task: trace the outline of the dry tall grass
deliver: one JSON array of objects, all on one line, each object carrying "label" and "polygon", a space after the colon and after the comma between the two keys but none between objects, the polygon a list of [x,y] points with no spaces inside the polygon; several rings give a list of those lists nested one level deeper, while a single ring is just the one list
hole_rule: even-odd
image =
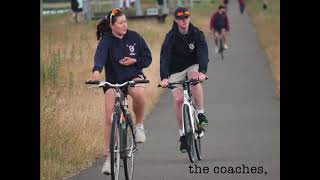
[{"label": "dry tall grass", "polygon": [[[41,179],[46,180],[53,180],[60,179],[67,174],[74,172],[75,168],[88,165],[87,162],[91,161],[103,152],[103,132],[104,110],[104,98],[102,90],[88,90],[84,83],[90,76],[93,63],[93,58],[97,42],[95,39],[95,27],[94,23],[89,24],[72,24],[68,17],[61,18],[43,22],[41,29],[41,116]],[[147,110],[147,114],[151,110],[153,105],[157,100],[162,90],[155,87],[159,79],[159,57],[160,47],[164,36],[167,30],[167,26],[160,25],[154,20],[133,22],[128,24],[130,28],[137,31],[144,37],[152,52],[153,57],[153,61],[149,68],[145,69],[145,73],[151,83],[146,87],[146,96],[148,97]]]},{"label": "dry tall grass", "polygon": [[265,11],[262,10],[262,1],[248,0],[247,3],[248,11],[257,30],[260,41],[266,53],[273,73],[273,77],[276,87],[275,91],[277,96],[280,96],[280,0],[268,0],[268,9]]}]

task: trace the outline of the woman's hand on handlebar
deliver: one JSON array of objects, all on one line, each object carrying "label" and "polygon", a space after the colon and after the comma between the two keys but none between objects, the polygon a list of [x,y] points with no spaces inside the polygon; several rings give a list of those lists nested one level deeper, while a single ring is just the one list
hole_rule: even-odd
[{"label": "woman's hand on handlebar", "polygon": [[100,72],[98,71],[94,71],[90,78],[91,79],[89,79],[85,82],[95,82],[99,81],[100,77]]}]

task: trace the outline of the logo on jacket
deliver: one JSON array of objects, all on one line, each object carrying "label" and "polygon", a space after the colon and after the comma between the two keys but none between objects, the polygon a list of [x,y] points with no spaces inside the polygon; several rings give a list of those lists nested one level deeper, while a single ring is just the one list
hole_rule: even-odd
[{"label": "logo on jacket", "polygon": [[189,44],[189,49],[192,50],[195,48],[194,43],[195,42],[193,42]]},{"label": "logo on jacket", "polygon": [[135,56],[136,52],[135,54],[135,48],[133,47],[137,44],[134,43],[133,45],[126,45],[129,49],[130,53],[128,54],[131,56]]}]

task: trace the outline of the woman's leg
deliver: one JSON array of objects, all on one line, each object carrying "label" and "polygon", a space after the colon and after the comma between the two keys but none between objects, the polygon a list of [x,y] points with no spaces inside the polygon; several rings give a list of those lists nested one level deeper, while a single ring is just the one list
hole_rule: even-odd
[{"label": "woman's leg", "polygon": [[[133,109],[134,112],[136,117],[135,134],[135,139],[137,143],[141,143],[145,142],[146,139],[144,129],[143,122],[144,124],[144,113],[146,100],[145,99],[145,94],[144,90],[145,88],[145,84],[138,84],[134,87],[130,87],[128,90],[129,95],[132,97]],[[142,79],[140,78],[135,78],[134,80],[138,79]]]},{"label": "woman's leg", "polygon": [[138,86],[136,87],[130,87],[129,90],[129,95],[132,97],[133,109],[134,112],[136,117],[136,123],[139,124],[143,124],[144,120],[145,101],[144,87],[140,87]]},{"label": "woman's leg", "polygon": [[109,156],[110,152],[109,154],[110,137],[112,124],[112,116],[114,107],[115,99],[115,91],[112,89],[108,89],[105,94],[105,124],[104,128],[105,146],[105,155],[108,156]]}]

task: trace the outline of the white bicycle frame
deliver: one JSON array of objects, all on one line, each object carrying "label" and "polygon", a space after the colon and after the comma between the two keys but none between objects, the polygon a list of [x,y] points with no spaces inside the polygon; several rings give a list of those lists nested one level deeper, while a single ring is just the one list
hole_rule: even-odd
[{"label": "white bicycle frame", "polygon": [[182,124],[183,134],[185,135],[184,121],[183,110],[184,105],[187,105],[191,111],[189,111],[189,116],[191,121],[192,133],[195,134],[195,138],[197,138],[197,134],[195,132],[194,122],[196,119],[197,123],[199,121],[197,117],[198,116],[193,116],[197,113],[194,107],[190,104],[194,102],[193,101],[189,95],[187,90],[184,90],[184,100],[183,104],[181,108],[182,116]]}]

